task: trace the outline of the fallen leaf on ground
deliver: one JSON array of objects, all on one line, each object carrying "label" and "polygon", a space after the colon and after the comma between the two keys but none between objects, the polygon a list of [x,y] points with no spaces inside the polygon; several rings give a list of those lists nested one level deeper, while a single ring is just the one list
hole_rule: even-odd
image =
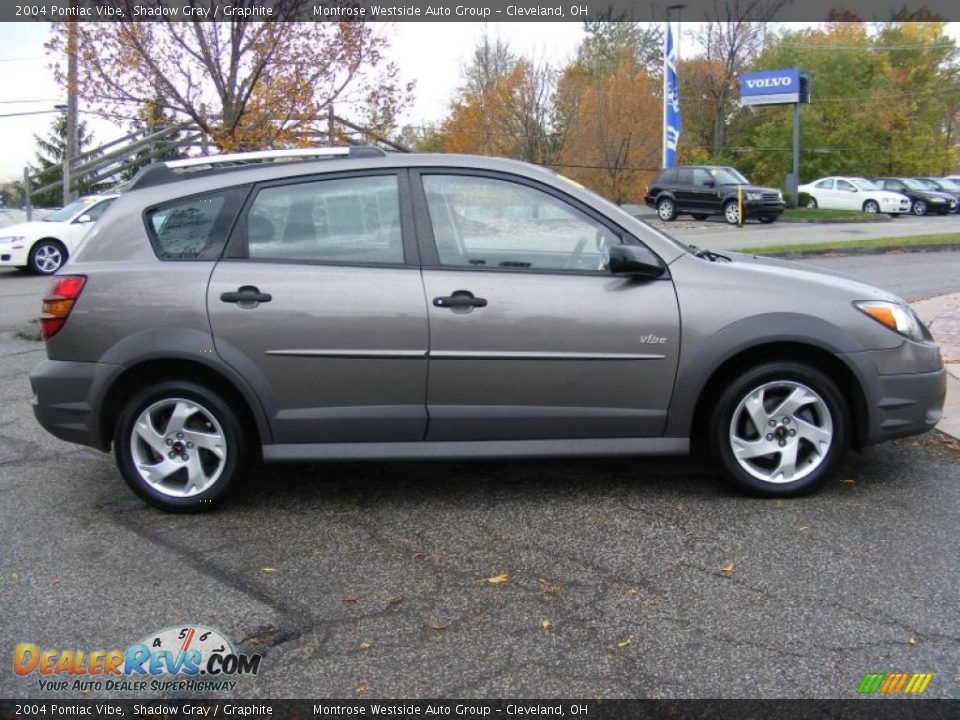
[{"label": "fallen leaf on ground", "polygon": [[301,649],[301,654],[305,657],[309,657],[313,655],[315,651],[315,646],[308,644]]},{"label": "fallen leaf on ground", "polygon": [[639,593],[638,589],[634,588],[630,588],[628,591],[628,595],[635,596],[639,594]]},{"label": "fallen leaf on ground", "polygon": [[616,643],[617,648],[621,649],[626,647],[632,644],[633,638],[629,636],[627,639],[620,641]]},{"label": "fallen leaf on ground", "polygon": [[809,530],[809,526],[800,526],[797,528],[799,532],[803,532]]},{"label": "fallen leaf on ground", "polygon": [[735,567],[735,563],[731,562],[728,562],[721,567],[721,570],[726,573],[730,573],[734,571]]},{"label": "fallen leaf on ground", "polygon": [[52,577],[48,582],[48,587],[53,587],[59,585],[60,581],[60,577]]},{"label": "fallen leaf on ground", "polygon": [[357,596],[344,596],[341,600],[345,603],[355,603],[359,602],[360,598]]},{"label": "fallen leaf on ground", "polygon": [[277,568],[269,566],[267,566],[260,569],[262,573],[267,574],[275,574],[278,572]]},{"label": "fallen leaf on ground", "polygon": [[917,639],[912,637],[907,640],[907,643],[912,646],[918,645],[917,644]]},{"label": "fallen leaf on ground", "polygon": [[438,632],[443,632],[447,627],[446,625],[437,623],[433,623],[428,626],[431,630]]},{"label": "fallen leaf on ground", "polygon": [[13,572],[11,576],[14,581],[18,582],[20,581],[20,577],[18,573],[14,572]]},{"label": "fallen leaf on ground", "polygon": [[549,619],[545,618],[541,618],[539,622],[540,629],[547,630],[552,627],[552,623]]},{"label": "fallen leaf on ground", "polygon": [[266,625],[258,628],[254,633],[240,641],[240,645],[247,644],[266,644],[274,641],[279,631],[277,627],[273,625]]},{"label": "fallen leaf on ground", "polygon": [[359,649],[363,651],[367,651],[373,648],[373,644],[366,642],[361,642],[357,644],[358,649]]},{"label": "fallen leaf on ground", "polygon": [[427,557],[427,553],[422,551],[416,551],[411,554],[411,559],[416,561],[424,559]]},{"label": "fallen leaf on ground", "polygon": [[497,585],[509,582],[509,577],[506,573],[490,577],[484,579],[484,582],[491,585]]},{"label": "fallen leaf on ground", "polygon": [[676,505],[675,510],[676,514],[680,514],[681,515],[685,513],[685,506],[681,503]]},{"label": "fallen leaf on ground", "polygon": [[458,553],[447,553],[445,557],[446,557],[447,560],[457,560],[461,558],[461,555]]},{"label": "fallen leaf on ground", "polygon": [[388,605],[398,605],[404,602],[404,596],[394,596],[388,599]]},{"label": "fallen leaf on ground", "polygon": [[359,695],[368,693],[370,689],[367,684],[362,684],[354,688],[354,693]]},{"label": "fallen leaf on ground", "polygon": [[853,479],[848,478],[841,480],[842,484],[849,486],[854,486],[857,482]]}]

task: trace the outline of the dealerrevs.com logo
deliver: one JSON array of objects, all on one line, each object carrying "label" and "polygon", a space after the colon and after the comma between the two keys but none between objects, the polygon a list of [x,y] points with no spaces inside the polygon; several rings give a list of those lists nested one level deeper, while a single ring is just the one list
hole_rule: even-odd
[{"label": "dealerrevs.com logo", "polygon": [[873,694],[894,695],[901,694],[909,695],[913,694],[918,695],[923,693],[933,677],[933,673],[918,673],[897,672],[893,673],[866,673],[857,689],[857,694]]},{"label": "dealerrevs.com logo", "polygon": [[163,629],[122,650],[42,649],[34,643],[20,643],[14,649],[14,672],[20,677],[36,677],[41,691],[109,691],[158,692],[174,690],[210,691],[232,691],[237,684],[235,677],[257,675],[263,657],[258,654],[239,654],[234,651],[232,643],[216,630],[199,626]]}]

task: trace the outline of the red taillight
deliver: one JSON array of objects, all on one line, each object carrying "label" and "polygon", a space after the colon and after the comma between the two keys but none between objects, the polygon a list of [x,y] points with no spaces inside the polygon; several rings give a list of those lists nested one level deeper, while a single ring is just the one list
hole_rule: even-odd
[{"label": "red taillight", "polygon": [[62,276],[55,279],[48,294],[44,299],[42,305],[42,313],[40,317],[42,339],[48,339],[57,333],[65,323],[86,282],[86,276]]}]

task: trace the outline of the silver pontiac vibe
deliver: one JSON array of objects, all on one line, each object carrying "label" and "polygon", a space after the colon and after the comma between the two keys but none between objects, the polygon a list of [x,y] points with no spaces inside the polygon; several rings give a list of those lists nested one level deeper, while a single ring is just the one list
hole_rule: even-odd
[{"label": "silver pontiac vibe", "polygon": [[772,497],[811,492],[830,476],[847,448],[925,432],[939,422],[946,380],[938,348],[903,300],[874,286],[786,262],[689,249],[578,185],[546,169],[508,160],[453,155],[387,154],[370,147],[242,154],[154,164],[142,170],[93,228],[76,256],[53,279],[42,323],[48,355],[31,373],[37,420],[58,438],[114,452],[122,477],[142,499],[168,511],[203,510],[222,501],[252,460],[355,460],[680,454],[696,443],[708,449],[725,478],[744,491]]}]

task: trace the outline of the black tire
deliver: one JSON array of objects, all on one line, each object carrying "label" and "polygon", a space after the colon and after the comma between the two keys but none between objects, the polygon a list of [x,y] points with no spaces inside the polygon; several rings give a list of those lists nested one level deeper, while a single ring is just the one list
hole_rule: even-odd
[{"label": "black tire", "polygon": [[739,216],[739,212],[736,201],[729,201],[723,205],[723,215],[727,224],[732,225],[738,225],[742,220]]},{"label": "black tire", "polygon": [[811,197],[807,201],[805,207],[808,209],[818,209],[818,204],[815,198]]},{"label": "black tire", "polygon": [[922,200],[918,200],[913,203],[911,210],[915,216],[923,216],[927,215],[928,211],[928,207],[926,202]]},{"label": "black tire", "polygon": [[657,201],[657,213],[661,220],[666,221],[673,221],[677,216],[677,210],[675,202],[673,199],[665,197]]},{"label": "black tire", "polygon": [[879,204],[874,200],[866,200],[863,204],[862,208],[864,212],[872,214],[878,214],[880,210]]},{"label": "black tire", "polygon": [[760,216],[759,221],[763,224],[771,224],[775,222],[776,218],[777,217],[765,216]]},{"label": "black tire", "polygon": [[30,250],[28,262],[31,272],[41,275],[51,275],[58,271],[67,260],[67,252],[62,243],[54,239],[43,239],[36,242]]},{"label": "black tire", "polygon": [[[767,497],[790,497],[811,493],[825,483],[835,471],[849,444],[851,421],[849,408],[837,386],[828,376],[816,368],[796,362],[776,361],[754,366],[732,381],[715,403],[709,419],[709,445],[712,457],[722,470],[727,480],[736,488],[751,495]],[[735,434],[744,437],[754,434],[755,425],[751,419],[746,425],[734,425],[735,413],[739,422],[750,415],[748,407],[739,408],[759,388],[768,387],[770,407],[764,406],[762,417],[767,417],[766,425],[757,437],[746,442],[769,442],[773,447],[772,453],[751,458],[746,464],[762,475],[769,470],[772,478],[787,456],[776,447],[780,443],[795,445],[796,472],[802,476],[789,482],[758,478],[747,470],[735,456],[733,446]],[[802,404],[795,417],[785,411],[784,416],[793,417],[792,425],[778,423],[777,427],[770,427],[769,411],[777,408],[779,383],[789,386],[781,391],[788,394],[790,385],[800,385],[817,395],[818,404]],[[829,427],[830,440],[821,454],[813,451],[814,446],[801,428],[801,419],[819,430]],[[830,418],[824,420],[824,411]],[[787,435],[793,429],[793,436]]]},{"label": "black tire", "polygon": [[691,215],[694,219],[699,221],[706,220],[709,216],[706,214],[695,213]]},{"label": "black tire", "polygon": [[[133,396],[122,408],[115,426],[114,449],[117,466],[127,485],[145,502],[164,511],[177,513],[209,511],[215,509],[240,482],[250,456],[249,446],[236,412],[223,398],[206,387],[188,381],[165,381],[146,388]],[[185,456],[195,451],[198,463],[219,467],[219,473],[209,486],[197,493],[186,497],[177,497],[159,489],[142,477],[134,458],[134,444],[140,453],[149,452],[147,444],[133,438],[137,421],[147,409],[167,402],[176,403],[181,400],[198,409],[182,427],[188,441],[194,432],[204,433],[212,431],[223,439],[225,457],[218,464],[216,454],[206,450],[201,453],[200,445],[181,448]],[[172,486],[187,478],[187,465],[181,462],[182,468],[170,475]],[[222,433],[216,433],[217,428],[207,421],[204,412],[219,424]],[[162,456],[153,451],[154,462],[166,463]],[[205,423],[206,427],[197,428],[196,423]]]}]

